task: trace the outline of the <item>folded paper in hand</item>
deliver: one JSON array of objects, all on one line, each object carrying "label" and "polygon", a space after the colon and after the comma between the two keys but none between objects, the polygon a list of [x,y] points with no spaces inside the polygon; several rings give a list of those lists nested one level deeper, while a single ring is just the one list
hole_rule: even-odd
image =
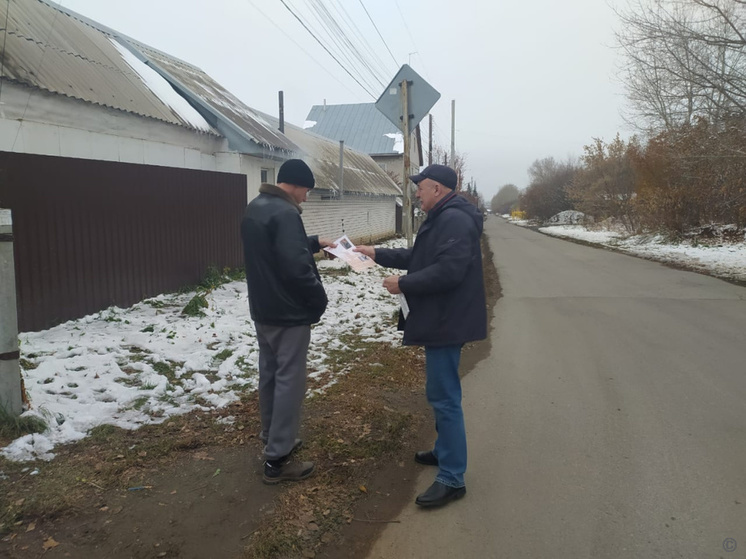
[{"label": "folded paper in hand", "polygon": [[409,312],[409,308],[408,303],[404,294],[403,293],[399,293],[399,299],[403,318],[406,320],[408,316]]},{"label": "folded paper in hand", "polygon": [[346,262],[353,270],[360,271],[374,266],[375,262],[363,254],[352,250],[356,247],[345,234],[333,242],[337,245],[336,248],[324,247],[324,250]]}]

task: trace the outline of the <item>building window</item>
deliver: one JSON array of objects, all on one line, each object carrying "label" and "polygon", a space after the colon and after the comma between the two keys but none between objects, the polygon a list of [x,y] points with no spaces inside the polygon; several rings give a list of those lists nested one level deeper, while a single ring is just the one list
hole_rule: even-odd
[{"label": "building window", "polygon": [[270,168],[261,168],[261,183],[267,183],[274,184],[274,169]]}]

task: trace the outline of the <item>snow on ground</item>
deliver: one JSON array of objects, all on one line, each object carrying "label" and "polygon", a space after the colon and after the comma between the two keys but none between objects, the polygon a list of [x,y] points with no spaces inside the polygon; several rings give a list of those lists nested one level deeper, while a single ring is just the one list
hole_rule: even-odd
[{"label": "snow on ground", "polygon": [[[258,378],[258,350],[253,323],[250,318],[245,280],[223,285],[206,295],[209,306],[203,310],[204,317],[187,317],[180,313],[195,293],[161,295],[141,302],[128,309],[112,308],[41,332],[23,333],[19,336],[25,384],[32,408],[26,415],[40,415],[50,426],[46,433],[22,436],[1,450],[2,455],[11,460],[53,459],[55,446],[84,438],[91,428],[110,423],[130,430],[145,424],[162,422],[169,416],[199,409],[219,408],[239,398],[241,393],[256,389]],[[356,334],[364,340],[400,344],[401,338],[392,318],[399,307],[397,297],[389,294],[382,286],[383,277],[397,272],[378,266],[358,274],[338,260],[321,260],[319,267],[330,303],[321,321],[312,328],[308,360],[309,376],[313,378],[324,373],[328,350],[345,349],[345,335]],[[402,239],[384,245],[392,247],[405,246]]]},{"label": "snow on ground", "polygon": [[563,225],[559,226],[540,227],[539,231],[553,236],[577,239],[617,249],[629,254],[657,261],[682,265],[692,269],[719,277],[733,280],[746,281],[746,242],[728,243],[713,242],[706,244],[699,243],[695,245],[689,240],[678,243],[672,243],[659,235],[642,235],[628,236],[619,232],[604,230],[590,230],[580,225]]}]

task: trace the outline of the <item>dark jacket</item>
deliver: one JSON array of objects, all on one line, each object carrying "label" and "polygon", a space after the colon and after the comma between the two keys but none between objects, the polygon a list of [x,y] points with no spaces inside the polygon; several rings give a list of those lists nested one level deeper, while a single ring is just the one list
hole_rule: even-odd
[{"label": "dark jacket", "polygon": [[408,270],[407,275],[400,277],[399,286],[406,297],[410,312],[405,322],[400,316],[400,326],[404,331],[403,344],[408,345],[439,346],[460,344],[486,338],[486,309],[480,240],[483,227],[483,216],[475,206],[457,194],[431,210],[419,230],[413,247],[408,249],[376,249],[375,260],[379,265]]},{"label": "dark jacket", "polygon": [[296,326],[313,324],[319,321],[327,305],[327,297],[312,254],[320,250],[318,236],[307,237],[300,215],[302,209],[289,195],[275,185],[263,184],[260,188],[260,194],[247,205],[241,226],[251,318],[257,323],[274,326]]}]

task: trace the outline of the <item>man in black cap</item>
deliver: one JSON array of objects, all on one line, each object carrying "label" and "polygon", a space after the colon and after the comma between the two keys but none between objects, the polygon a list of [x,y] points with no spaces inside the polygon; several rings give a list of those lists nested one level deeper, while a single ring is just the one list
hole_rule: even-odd
[{"label": "man in black cap", "polygon": [[262,184],[257,197],[248,204],[241,225],[251,316],[254,322],[259,346],[259,397],[262,427],[261,438],[265,445],[264,482],[270,484],[304,479],[313,473],[314,463],[292,461],[289,455],[302,444],[296,437],[299,431],[301,406],[306,392],[306,364],[310,335],[310,325],[319,321],[327,306],[327,297],[313,257],[322,247],[335,245],[316,236],[307,236],[301,217],[301,203],[306,201],[308,192],[316,185],[313,173],[306,163],[298,159],[291,159],[281,165],[277,177],[278,185]]},{"label": "man in black cap", "polygon": [[407,275],[385,277],[383,285],[392,294],[404,293],[410,311],[406,318],[400,313],[399,328],[404,330],[403,344],[424,346],[426,355],[426,396],[434,412],[437,438],[433,449],[415,453],[415,462],[438,467],[438,473],[431,487],[416,498],[416,504],[425,507],[441,506],[466,494],[464,475],[467,457],[466,438],[461,399],[461,387],[458,370],[463,343],[486,338],[486,304],[483,280],[480,238],[483,227],[483,217],[478,208],[456,193],[458,178],[455,170],[443,165],[430,165],[420,173],[409,178],[417,185],[416,194],[427,217],[419,229],[412,249],[384,249],[358,245],[357,250],[383,266],[408,270]]}]

